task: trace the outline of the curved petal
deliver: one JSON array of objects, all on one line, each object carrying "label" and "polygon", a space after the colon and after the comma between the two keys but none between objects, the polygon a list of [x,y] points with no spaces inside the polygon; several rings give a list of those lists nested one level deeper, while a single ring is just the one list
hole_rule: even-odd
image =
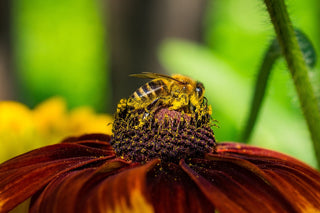
[{"label": "curved petal", "polygon": [[320,210],[320,176],[318,172],[301,162],[289,156],[280,153],[246,145],[234,143],[222,143],[217,145],[216,149],[216,153],[207,154],[205,157],[206,160],[194,159],[188,164],[181,162],[181,166],[213,203],[217,208],[219,212],[242,212],[256,212],[258,208],[260,213],[262,211],[271,212],[306,212]]},{"label": "curved petal", "polygon": [[62,143],[73,143],[71,142],[77,143],[83,141],[98,141],[105,142],[109,143],[111,139],[111,136],[106,134],[101,134],[97,133],[95,134],[87,134],[76,137],[77,136],[69,137],[67,138],[62,141]]},{"label": "curved petal", "polygon": [[[96,167],[104,163],[108,159],[114,158],[115,155],[110,145],[105,142],[96,140],[91,143],[87,140],[85,145],[74,143],[65,143],[48,146],[24,154],[10,160],[0,165],[0,212],[5,212],[11,209],[35,193],[54,178],[80,167]],[[103,142],[106,145],[102,146]],[[99,147],[105,147],[102,149]]]},{"label": "curved petal", "polygon": [[257,167],[249,162],[240,159],[223,156],[217,156],[214,160],[193,159],[189,164],[189,165],[182,161],[181,166],[184,170],[193,180],[216,207],[219,212],[257,212],[258,209],[261,212],[298,212],[275,187],[271,185],[265,174]]},{"label": "curved petal", "polygon": [[274,159],[279,160],[283,160],[289,162],[291,162],[297,165],[310,168],[309,166],[308,166],[304,163],[290,156],[274,151],[249,145],[239,143],[229,142],[225,142],[217,144],[216,149],[216,153],[218,153],[240,157],[247,159],[253,156],[252,160],[256,160],[261,159],[270,160]]},{"label": "curved petal", "polygon": [[[264,172],[274,187],[280,192],[293,204],[298,207],[300,211],[309,211],[317,209],[320,212],[320,173],[300,161],[284,154],[269,150],[241,144],[240,146],[234,143],[222,143],[217,146],[217,152],[222,154],[239,158],[249,161],[264,171]],[[206,158],[211,159],[210,153]]]},{"label": "curved petal", "polygon": [[145,181],[147,172],[159,161],[156,160],[142,166],[137,163],[132,163],[118,159],[107,162],[99,168],[95,169],[90,168],[71,172],[67,175],[61,176],[53,181],[41,192],[33,198],[30,210],[31,213],[45,212],[70,213],[75,212],[79,213],[86,212],[125,212],[129,211],[144,212],[153,212],[153,208],[146,199],[145,187],[146,185]]},{"label": "curved petal", "polygon": [[34,213],[39,212],[44,212],[48,213],[53,212],[61,213],[64,212],[68,213],[75,212],[85,212],[85,208],[81,208],[78,210],[81,205],[82,200],[90,193],[91,189],[97,185],[106,178],[107,178],[133,166],[133,165],[128,162],[119,159],[115,159],[107,162],[98,168],[88,168],[80,170],[73,171],[60,176],[53,181],[49,183],[46,187],[35,196],[33,196],[30,211]]},{"label": "curved petal", "polygon": [[69,138],[61,144],[57,144],[48,146],[31,151],[11,159],[1,164],[0,165],[0,176],[2,172],[6,172],[10,170],[19,169],[22,167],[39,163],[49,162],[61,159],[65,159],[75,157],[81,157],[88,156],[92,157],[109,156],[114,156],[115,154],[114,150],[108,142],[110,140],[99,140],[102,139],[107,139],[109,136],[101,134],[101,137],[95,137],[96,135],[100,136],[100,134],[95,134],[93,135],[86,135],[79,137]]},{"label": "curved petal", "polygon": [[162,213],[191,212],[190,213],[196,212],[199,213],[215,212],[214,206],[212,204],[209,199],[206,198],[201,191],[188,175],[181,169],[179,165],[174,164],[170,163],[168,164],[162,163],[162,165],[156,167],[149,172],[147,180],[147,193],[152,204],[154,206],[155,212]]},{"label": "curved petal", "polygon": [[78,205],[77,212],[146,212],[146,213],[155,211],[149,201],[146,186],[146,178],[147,174],[153,167],[159,163],[159,160],[156,159],[144,165],[129,169],[107,178],[100,183],[86,187],[87,193],[84,192],[85,196],[81,196],[80,203],[83,205]]}]

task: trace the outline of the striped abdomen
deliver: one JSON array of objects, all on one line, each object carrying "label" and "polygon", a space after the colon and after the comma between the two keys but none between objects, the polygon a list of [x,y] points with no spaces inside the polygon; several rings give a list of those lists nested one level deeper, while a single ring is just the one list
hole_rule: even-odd
[{"label": "striped abdomen", "polygon": [[159,96],[168,94],[168,89],[166,85],[163,81],[162,79],[156,79],[145,84],[136,90],[136,91],[129,97],[138,101],[139,100],[145,101],[149,100],[153,100]]}]

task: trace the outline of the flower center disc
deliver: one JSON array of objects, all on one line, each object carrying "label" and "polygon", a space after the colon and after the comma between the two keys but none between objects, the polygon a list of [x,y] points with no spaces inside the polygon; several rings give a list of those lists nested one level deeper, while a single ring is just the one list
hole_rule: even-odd
[{"label": "flower center disc", "polygon": [[189,114],[182,111],[169,110],[168,108],[160,107],[151,113],[147,112],[143,109],[133,110],[129,111],[124,104],[119,103],[113,126],[113,137],[111,144],[116,151],[117,155],[127,160],[131,160],[135,162],[145,162],[155,158],[159,158],[163,161],[176,162],[183,158],[196,157],[201,157],[204,153],[213,152],[215,145],[215,141],[214,134],[210,126],[210,122],[211,108],[205,105],[196,113]]}]

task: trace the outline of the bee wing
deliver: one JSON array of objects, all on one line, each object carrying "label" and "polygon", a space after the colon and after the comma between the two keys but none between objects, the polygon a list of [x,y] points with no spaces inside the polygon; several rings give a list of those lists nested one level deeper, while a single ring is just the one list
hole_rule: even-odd
[{"label": "bee wing", "polygon": [[160,78],[164,78],[179,82],[179,83],[184,84],[185,84],[185,83],[178,80],[170,76],[164,74],[156,73],[147,72],[143,72],[140,74],[132,74],[129,76],[140,78],[155,79]]},{"label": "bee wing", "polygon": [[154,79],[159,78],[165,78],[172,79],[172,77],[168,76],[168,75],[156,73],[148,72],[143,72],[139,74],[132,74],[129,76],[140,78]]}]

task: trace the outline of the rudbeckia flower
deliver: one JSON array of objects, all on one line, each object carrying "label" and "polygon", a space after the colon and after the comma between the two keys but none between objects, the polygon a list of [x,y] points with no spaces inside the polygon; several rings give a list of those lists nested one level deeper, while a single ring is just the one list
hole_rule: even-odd
[{"label": "rudbeckia flower", "polygon": [[40,148],[14,158],[0,165],[0,212],[7,212],[31,197],[29,212],[36,213],[40,212],[47,213],[54,212],[65,213],[135,212],[218,212],[222,213],[239,212],[320,212],[320,174],[311,167],[291,157],[277,152],[232,142],[217,143],[211,127],[211,108],[204,102],[196,109],[190,113],[180,109],[175,109],[159,104],[151,110],[143,108],[128,108],[127,99],[122,99],[119,104],[113,125],[113,135],[99,134],[92,134],[68,138],[61,143]]}]

